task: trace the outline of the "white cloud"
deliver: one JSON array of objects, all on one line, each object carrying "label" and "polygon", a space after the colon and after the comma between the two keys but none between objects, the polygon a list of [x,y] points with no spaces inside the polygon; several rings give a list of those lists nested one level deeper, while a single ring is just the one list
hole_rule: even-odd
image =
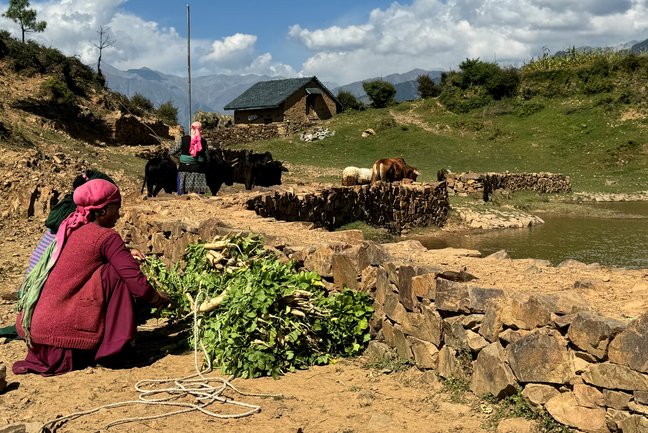
[{"label": "white cloud", "polygon": [[[147,21],[120,8],[128,0],[51,0],[46,2],[31,1],[30,7],[36,10],[38,19],[47,21],[47,30],[42,33],[31,33],[29,37],[45,45],[55,47],[68,55],[77,55],[85,64],[96,65],[98,53],[95,44],[99,43],[98,28],[102,25],[116,43],[103,50],[103,61],[123,70],[127,69],[145,67],[171,74],[186,75],[186,39],[172,27],[163,27],[152,21]],[[254,47],[258,36],[238,33],[219,40],[192,39],[192,72],[196,75],[222,73],[236,74],[245,73],[273,74],[289,72],[296,74],[292,67],[273,61],[270,53],[258,53]],[[0,28],[12,31],[15,36],[19,36],[18,27],[9,20],[0,18]],[[5,10],[8,4],[0,1],[0,9]]]},{"label": "white cloud", "polygon": [[371,25],[355,26],[350,26],[343,28],[336,26],[331,27],[324,30],[318,30],[312,31],[305,29],[298,25],[293,25],[289,31],[289,36],[295,38],[301,39],[308,48],[312,50],[319,50],[334,49],[342,47],[358,47],[365,46],[374,41],[373,29]]},{"label": "white cloud", "polygon": [[249,63],[250,59],[254,57],[254,48],[257,38],[255,35],[237,33],[212,43],[211,51],[204,56],[201,61],[206,63],[213,62],[225,68],[235,68],[244,66]]},{"label": "white cloud", "polygon": [[295,24],[290,30],[289,36],[313,52],[303,64],[301,74],[306,75],[317,75],[326,80],[343,83],[398,72],[405,72],[416,67],[428,69],[456,69],[458,64],[466,58],[479,58],[483,60],[519,64],[541,54],[544,46],[553,52],[573,46],[611,46],[648,37],[648,7],[646,0],[414,0],[409,4],[393,3],[389,8],[371,10],[366,23],[345,28],[336,26],[318,29],[307,29]]},{"label": "white cloud", "polygon": [[[343,83],[419,68],[450,70],[467,58],[519,64],[543,53],[543,46],[553,52],[573,46],[609,46],[648,38],[648,0],[401,0],[384,9],[369,10],[366,20],[353,25],[307,28],[297,23],[289,28],[286,35],[292,45],[301,45],[300,49],[280,53],[259,51],[263,35],[237,33],[216,39],[192,39],[192,72],[195,76],[218,73],[234,74],[251,73],[286,76],[317,75],[321,80]],[[100,25],[110,30],[115,44],[104,51],[103,60],[121,69],[147,67],[171,74],[186,75],[186,40],[176,29],[145,20],[122,9],[128,0],[32,0],[31,5],[48,24],[46,31],[28,36],[48,46],[56,47],[69,55],[78,55],[84,63],[95,64],[97,56],[98,29]],[[17,26],[11,21],[0,18],[0,28],[7,29],[19,37]],[[290,66],[275,59],[299,56],[306,59]],[[6,9],[7,0],[0,0],[0,9]],[[270,28],[265,30],[277,34],[279,30]]]}]

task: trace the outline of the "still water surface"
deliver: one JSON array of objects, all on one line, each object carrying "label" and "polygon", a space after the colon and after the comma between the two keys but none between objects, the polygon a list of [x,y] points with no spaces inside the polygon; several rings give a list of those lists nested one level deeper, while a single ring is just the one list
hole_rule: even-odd
[{"label": "still water surface", "polygon": [[529,228],[517,229],[495,230],[479,234],[445,236],[441,239],[422,236],[413,238],[419,240],[428,248],[432,249],[449,247],[474,249],[478,250],[485,256],[500,250],[505,249],[510,258],[532,258],[548,260],[556,265],[565,260],[572,259],[587,263],[599,263],[604,265],[631,268],[648,268],[648,201],[636,202],[595,203],[581,206],[590,206],[594,209],[591,215],[601,214],[595,208],[612,210],[620,213],[614,217],[540,215],[546,223]]}]

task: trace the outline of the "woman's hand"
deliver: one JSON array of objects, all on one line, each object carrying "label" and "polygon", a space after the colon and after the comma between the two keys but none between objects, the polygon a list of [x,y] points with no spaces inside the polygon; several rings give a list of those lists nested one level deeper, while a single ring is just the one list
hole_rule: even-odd
[{"label": "woman's hand", "polygon": [[165,307],[169,305],[170,303],[170,299],[166,293],[158,291],[152,303],[151,302],[152,307],[160,309]]},{"label": "woman's hand", "polygon": [[138,261],[142,261],[146,259],[146,257],[143,253],[138,250],[134,248],[130,249],[130,251],[133,258]]}]

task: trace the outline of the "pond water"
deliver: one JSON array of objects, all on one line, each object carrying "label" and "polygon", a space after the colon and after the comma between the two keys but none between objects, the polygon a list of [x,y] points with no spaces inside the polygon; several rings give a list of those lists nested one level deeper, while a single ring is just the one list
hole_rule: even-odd
[{"label": "pond water", "polygon": [[[555,265],[567,259],[572,259],[587,263],[599,263],[604,265],[631,268],[648,268],[648,201],[634,202],[594,203],[580,206],[592,206],[591,216],[576,216],[538,215],[546,222],[529,228],[497,230],[468,235],[448,234],[441,238],[422,235],[414,237],[429,249],[452,247],[478,250],[485,256],[500,250],[504,249],[511,258],[532,258],[548,260]],[[616,216],[596,217],[601,214],[601,210],[613,210]]]}]

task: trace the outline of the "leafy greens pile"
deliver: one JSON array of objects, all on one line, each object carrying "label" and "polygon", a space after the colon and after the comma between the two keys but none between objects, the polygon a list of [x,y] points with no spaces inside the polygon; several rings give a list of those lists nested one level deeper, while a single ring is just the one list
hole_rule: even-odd
[{"label": "leafy greens pile", "polygon": [[188,245],[182,262],[170,269],[156,257],[148,257],[144,271],[152,285],[157,289],[167,292],[173,302],[165,314],[174,319],[180,319],[192,313],[196,309],[200,312],[198,337],[206,349],[211,361],[225,373],[243,377],[278,376],[287,372],[330,363],[335,357],[358,355],[370,339],[368,322],[373,312],[372,303],[367,294],[346,289],[340,292],[327,293],[317,273],[296,270],[293,262],[284,263],[264,247],[261,236],[237,234],[207,244],[199,243]]}]

